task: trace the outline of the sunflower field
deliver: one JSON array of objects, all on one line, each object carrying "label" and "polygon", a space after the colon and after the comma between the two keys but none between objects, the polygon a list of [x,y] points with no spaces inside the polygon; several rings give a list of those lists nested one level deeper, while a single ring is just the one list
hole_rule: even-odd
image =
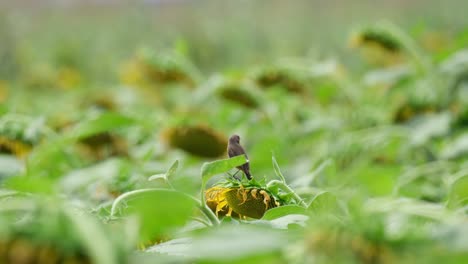
[{"label": "sunflower field", "polygon": [[[464,1],[317,1],[213,1],[209,0],[111,1],[23,1],[0,2],[0,264],[88,263],[99,264],[140,263],[346,263],[385,264],[396,263],[468,263],[468,21],[465,14],[468,6]],[[246,155],[228,156],[231,135],[238,135]],[[246,162],[250,167],[251,181],[244,174]]]}]

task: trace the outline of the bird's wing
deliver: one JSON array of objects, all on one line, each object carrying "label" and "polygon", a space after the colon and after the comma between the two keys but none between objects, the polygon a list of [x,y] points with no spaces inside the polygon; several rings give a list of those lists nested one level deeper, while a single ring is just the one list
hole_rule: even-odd
[{"label": "bird's wing", "polygon": [[228,149],[228,155],[229,157],[233,157],[236,156],[235,151],[233,149],[229,148]]}]

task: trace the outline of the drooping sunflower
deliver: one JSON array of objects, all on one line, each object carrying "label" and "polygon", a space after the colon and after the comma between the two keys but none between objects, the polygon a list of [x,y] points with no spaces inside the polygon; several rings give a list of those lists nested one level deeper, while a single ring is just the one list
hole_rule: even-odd
[{"label": "drooping sunflower", "polygon": [[225,154],[227,146],[227,138],[222,134],[209,127],[202,125],[181,125],[165,129],[162,133],[162,139],[169,147],[183,150],[186,152],[196,156],[212,158],[219,157]]},{"label": "drooping sunflower", "polygon": [[291,93],[296,93],[301,94],[308,90],[308,84],[306,78],[303,76],[299,76],[297,72],[288,68],[274,65],[270,66],[263,67],[253,72],[253,79],[258,86],[264,89],[267,89],[273,87],[280,87]]},{"label": "drooping sunflower", "polygon": [[42,125],[38,123],[34,120],[21,116],[4,115],[0,120],[0,153],[13,155],[19,158],[23,158],[31,151],[34,146],[38,144],[43,137],[44,133]]},{"label": "drooping sunflower", "polygon": [[360,48],[362,52],[362,56],[370,63],[378,65],[394,65],[399,63],[403,60],[405,48],[400,39],[390,30],[386,26],[379,25],[373,26],[365,27],[352,33],[350,39],[350,46],[353,48]]},{"label": "drooping sunflower", "polygon": [[205,193],[206,202],[208,206],[218,217],[229,216],[236,218],[252,218],[259,219],[264,215],[266,211],[280,205],[280,199],[267,189],[256,184],[234,181],[226,181],[218,184],[206,190]]},{"label": "drooping sunflower", "polygon": [[135,56],[135,57],[125,64],[121,73],[121,78],[124,83],[139,86],[145,86],[153,84],[163,85],[170,84],[181,84],[187,87],[191,88],[195,86],[197,82],[197,71],[193,65],[185,57],[172,53],[159,53],[149,49],[141,49]]},{"label": "drooping sunflower", "polygon": [[222,78],[216,83],[215,87],[217,95],[226,100],[251,109],[255,109],[260,106],[260,102],[255,92],[256,87],[242,80],[235,79],[231,78]]},{"label": "drooping sunflower", "polygon": [[0,153],[12,154],[13,155],[20,158],[24,158],[31,150],[32,149],[32,145],[31,144],[27,142],[23,142],[20,140],[13,139],[2,135],[1,137],[0,135]]}]

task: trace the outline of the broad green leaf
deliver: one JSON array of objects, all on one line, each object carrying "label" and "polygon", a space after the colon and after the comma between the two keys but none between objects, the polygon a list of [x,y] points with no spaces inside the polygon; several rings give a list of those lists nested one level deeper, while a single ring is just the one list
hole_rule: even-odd
[{"label": "broad green leaf", "polygon": [[377,198],[369,199],[364,205],[365,210],[372,212],[391,213],[398,212],[407,214],[412,215],[424,217],[429,219],[440,220],[446,220],[454,216],[444,206],[440,204],[425,202],[419,200],[404,198],[389,198],[385,197],[383,198]]},{"label": "broad green leaf", "polygon": [[72,157],[72,155],[66,151],[67,144],[63,138],[57,138],[49,141],[46,141],[35,147],[28,157],[26,165],[27,169],[27,173],[30,175],[40,175],[49,178],[56,178],[62,175],[68,168],[72,167],[71,160],[77,157]]},{"label": "broad green leaf", "polygon": [[0,189],[0,199],[3,198],[13,196],[19,195],[20,193],[16,191],[5,189]]},{"label": "broad green leaf", "polygon": [[10,189],[23,192],[36,193],[50,194],[54,192],[55,185],[55,181],[49,178],[34,175],[32,176],[18,176],[9,178],[5,182],[5,186]]},{"label": "broad green leaf", "polygon": [[336,211],[339,207],[338,201],[336,197],[336,196],[329,192],[325,191],[315,196],[308,208],[312,213],[316,214],[320,214],[329,212],[331,213],[336,212]]},{"label": "broad green leaf", "polygon": [[74,139],[79,139],[83,138],[97,134],[134,125],[136,122],[136,120],[132,118],[116,113],[108,112],[110,113],[105,113],[98,116],[89,120],[79,123],[75,128],[65,135],[65,138]]},{"label": "broad green leaf", "polygon": [[326,159],[328,160],[323,161],[315,170],[310,173],[304,174],[303,175],[296,178],[291,184],[291,186],[296,187],[300,187],[311,186],[314,181],[319,175],[323,174],[326,168],[334,165],[332,160],[330,159]]},{"label": "broad green leaf", "polygon": [[451,140],[451,142],[448,142],[442,150],[440,154],[442,158],[447,159],[455,159],[465,157],[468,152],[468,134],[463,134],[459,136],[454,140]]},{"label": "broad green leaf", "polygon": [[372,196],[379,196],[388,195],[392,194],[393,189],[395,186],[395,182],[398,175],[401,175],[401,168],[400,166],[376,164],[372,162],[364,162],[358,165],[351,169],[349,173],[352,177],[358,181],[364,192],[365,192]]},{"label": "broad green leaf", "polygon": [[90,120],[84,121],[79,124],[69,132],[64,133],[62,136],[44,142],[35,148],[28,158],[27,168],[29,174],[38,174],[50,178],[56,178],[66,173],[68,169],[73,168],[74,159],[78,158],[72,155],[66,150],[70,143],[76,140],[104,132],[115,130],[123,127],[127,127],[135,124],[135,120],[131,118],[115,113],[105,113]]},{"label": "broad green leaf", "polygon": [[115,200],[112,206],[111,215],[115,217],[122,216],[137,215],[139,219],[141,227],[140,232],[140,237],[141,241],[152,240],[164,235],[169,234],[174,228],[183,226],[192,214],[197,204],[196,200],[188,195],[174,190],[153,188],[151,189],[142,189],[124,193]]},{"label": "broad green leaf", "polygon": [[239,155],[241,156],[237,156],[227,159],[218,160],[211,162],[204,163],[201,169],[202,179],[205,184],[212,176],[222,173],[226,172],[231,169],[238,166],[242,165],[247,162],[245,155]]},{"label": "broad green leaf", "polygon": [[441,70],[442,71],[449,74],[455,74],[453,75],[459,74],[467,71],[468,69],[468,50],[464,49],[461,50],[456,52],[442,62],[440,66]]},{"label": "broad green leaf", "polygon": [[17,196],[4,197],[6,196],[1,197],[0,200],[0,213],[7,212],[16,212],[14,213],[23,212],[30,212],[36,208],[37,208],[37,204],[36,202],[25,195],[15,195]]},{"label": "broad green leaf", "polygon": [[147,249],[145,252],[157,253],[174,256],[187,256],[190,248],[192,244],[192,238],[179,238],[171,240],[170,240],[166,242],[158,244]]},{"label": "broad green leaf", "polygon": [[468,205],[468,175],[456,179],[452,184],[449,193],[448,202],[447,206],[450,208],[462,207]]},{"label": "broad green leaf", "polygon": [[402,197],[423,199],[429,201],[442,201],[446,196],[448,192],[448,185],[444,182],[449,181],[445,178],[450,175],[449,170],[451,164],[441,161],[443,162],[434,162],[430,164],[423,164],[413,168],[400,175],[394,187],[394,193]]},{"label": "broad green leaf", "polygon": [[129,165],[125,160],[121,159],[111,158],[112,159],[107,159],[102,162],[95,164],[91,166],[75,170],[67,174],[60,179],[60,185],[66,192],[70,193],[79,189],[86,187],[86,189],[90,185],[97,182],[102,182],[109,183],[116,182],[120,174],[123,171],[127,170]]},{"label": "broad green leaf", "polygon": [[18,174],[24,169],[24,165],[20,160],[13,156],[9,155],[0,155],[0,180],[5,177],[7,177]]},{"label": "broad green leaf", "polygon": [[413,123],[410,132],[410,143],[417,146],[420,146],[426,143],[431,139],[436,137],[440,137],[448,134],[450,130],[451,118],[450,113],[444,112],[443,113],[427,115],[420,118]]},{"label": "broad green leaf", "polygon": [[284,216],[283,216],[270,221],[269,221],[271,225],[275,228],[280,229],[287,229],[291,227],[298,226],[305,227],[307,222],[309,218],[309,216],[302,214],[289,214]]},{"label": "broad green leaf", "polygon": [[116,248],[112,245],[112,241],[104,231],[103,226],[93,217],[84,213],[75,212],[70,209],[65,208],[64,212],[75,229],[77,237],[79,238],[90,257],[93,263],[112,264],[121,262],[120,260],[119,262]]},{"label": "broad green leaf", "polygon": [[240,225],[229,225],[222,228],[210,229],[193,238],[191,247],[189,247],[189,255],[196,256],[200,259],[205,260],[228,262],[256,256],[281,250],[288,240],[286,234],[277,231],[270,228],[262,228],[258,226]]},{"label": "broad green leaf", "polygon": [[262,220],[271,220],[275,219],[292,214],[306,214],[306,209],[300,206],[294,205],[284,205],[286,206],[282,206],[274,208],[273,208],[267,211],[266,212],[262,218]]}]

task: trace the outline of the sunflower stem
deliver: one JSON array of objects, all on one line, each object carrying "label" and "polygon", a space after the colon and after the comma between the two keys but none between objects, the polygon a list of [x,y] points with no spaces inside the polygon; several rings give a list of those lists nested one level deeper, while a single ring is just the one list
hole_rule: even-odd
[{"label": "sunflower stem", "polygon": [[210,221],[211,225],[219,225],[220,223],[219,219],[217,217],[206,204],[206,203],[202,204],[200,206],[201,211],[205,214],[205,215],[208,219]]},{"label": "sunflower stem", "polygon": [[212,225],[219,225],[220,223],[219,219],[217,217],[206,204],[205,193],[205,188],[206,184],[204,181],[202,184],[200,199],[199,202],[199,207],[200,209],[208,219]]}]

